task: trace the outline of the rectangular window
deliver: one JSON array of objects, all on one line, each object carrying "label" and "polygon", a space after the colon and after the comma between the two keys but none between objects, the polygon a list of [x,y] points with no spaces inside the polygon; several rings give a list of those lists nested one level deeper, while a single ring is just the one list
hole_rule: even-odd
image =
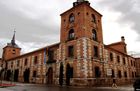
[{"label": "rectangular window", "polygon": [[98,47],[96,46],[94,46],[94,57],[98,57]]},{"label": "rectangular window", "polygon": [[13,62],[11,62],[11,68],[13,68]]},{"label": "rectangular window", "polygon": [[20,60],[17,60],[17,67],[19,67],[19,66],[20,62],[19,64]]},{"label": "rectangular window", "polygon": [[24,64],[26,67],[27,63],[28,59],[26,58],[25,57]]},{"label": "rectangular window", "polygon": [[121,78],[122,77],[121,72],[122,71],[118,71],[118,77]]},{"label": "rectangular window", "polygon": [[53,50],[49,50],[48,53],[48,57],[49,61],[54,60],[54,51]]},{"label": "rectangular window", "polygon": [[74,55],[74,47],[73,46],[69,46],[68,49],[68,57],[73,57]]},{"label": "rectangular window", "polygon": [[133,61],[131,59],[131,66],[133,66]]},{"label": "rectangular window", "polygon": [[127,72],[124,72],[124,77],[127,78]]},{"label": "rectangular window", "polygon": [[33,77],[36,77],[37,76],[37,72],[35,71],[33,71]]},{"label": "rectangular window", "polygon": [[132,72],[132,78],[134,78],[134,72]]},{"label": "rectangular window", "polygon": [[125,58],[123,58],[123,63],[125,66],[126,63]]},{"label": "rectangular window", "polygon": [[111,77],[114,78],[115,76],[114,70],[112,68],[112,73]]},{"label": "rectangular window", "polygon": [[117,56],[117,62],[120,63],[120,56]]},{"label": "rectangular window", "polygon": [[38,56],[35,56],[34,61],[35,66],[38,62]]},{"label": "rectangular window", "polygon": [[110,61],[113,61],[113,55],[114,54],[110,53]]}]

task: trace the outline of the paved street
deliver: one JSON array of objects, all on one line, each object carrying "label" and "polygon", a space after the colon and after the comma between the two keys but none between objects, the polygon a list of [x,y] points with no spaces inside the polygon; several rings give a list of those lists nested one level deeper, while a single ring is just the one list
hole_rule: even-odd
[{"label": "paved street", "polygon": [[39,85],[29,84],[25,84],[19,83],[21,84],[16,84],[18,85],[14,87],[0,88],[0,91],[133,91],[133,87],[131,86],[127,86],[115,88],[107,87],[94,87],[90,88],[78,87],[62,87],[56,86],[58,87],[51,86]]}]

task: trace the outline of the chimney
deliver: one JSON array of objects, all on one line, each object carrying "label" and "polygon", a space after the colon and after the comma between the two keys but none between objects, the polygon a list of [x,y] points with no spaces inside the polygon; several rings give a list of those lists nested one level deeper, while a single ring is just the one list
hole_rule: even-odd
[{"label": "chimney", "polygon": [[123,42],[125,42],[125,39],[123,35],[121,38],[122,43]]}]

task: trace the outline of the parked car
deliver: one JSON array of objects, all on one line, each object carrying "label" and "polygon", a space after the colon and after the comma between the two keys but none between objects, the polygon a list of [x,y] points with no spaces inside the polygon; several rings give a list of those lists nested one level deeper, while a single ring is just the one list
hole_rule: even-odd
[{"label": "parked car", "polygon": [[134,89],[134,91],[140,91],[140,78],[138,79],[136,79],[133,85]]}]

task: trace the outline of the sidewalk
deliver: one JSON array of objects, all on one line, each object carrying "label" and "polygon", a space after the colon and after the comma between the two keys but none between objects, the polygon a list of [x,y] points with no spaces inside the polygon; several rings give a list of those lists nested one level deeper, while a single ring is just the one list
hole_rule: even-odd
[{"label": "sidewalk", "polygon": [[14,86],[19,86],[32,85],[36,85],[38,84],[26,83],[16,82],[6,81],[2,81],[2,84],[8,84]]},{"label": "sidewalk", "polygon": [[0,88],[9,87],[16,86],[16,84],[8,83],[7,83],[3,82],[5,83],[0,83]]}]

